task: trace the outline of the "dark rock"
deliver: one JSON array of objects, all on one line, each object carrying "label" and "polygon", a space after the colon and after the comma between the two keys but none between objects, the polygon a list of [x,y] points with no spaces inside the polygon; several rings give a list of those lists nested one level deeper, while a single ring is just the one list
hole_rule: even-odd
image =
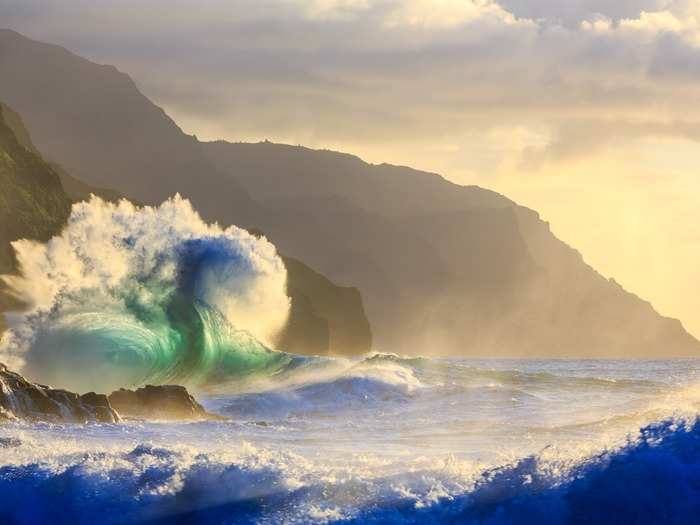
[{"label": "dark rock", "polygon": [[113,418],[114,414],[116,414],[115,410],[110,404],[107,395],[103,394],[98,394],[94,392],[90,392],[81,396],[81,400],[84,405],[93,407],[93,415],[96,421],[103,422],[111,422]]},{"label": "dark rock", "polygon": [[40,421],[82,423],[93,422],[117,422],[120,418],[116,411],[110,406],[106,396],[90,393],[82,396],[69,391],[32,383],[18,373],[10,371],[6,366],[0,363],[0,420],[24,419]]},{"label": "dark rock", "polygon": [[176,385],[166,385],[158,386],[149,385],[135,390],[119,389],[108,396],[109,404],[123,416],[131,418],[158,419],[212,419],[218,417],[207,412],[184,387]]},{"label": "dark rock", "polygon": [[217,419],[221,417],[207,412],[184,387],[175,385],[155,386],[151,385],[135,390],[119,389],[108,396],[92,392],[81,395],[76,393],[30,382],[18,373],[11,371],[0,362],[0,421],[23,419],[34,421],[65,422],[78,423],[99,422],[112,423],[121,420],[120,414],[129,418],[170,420]]}]

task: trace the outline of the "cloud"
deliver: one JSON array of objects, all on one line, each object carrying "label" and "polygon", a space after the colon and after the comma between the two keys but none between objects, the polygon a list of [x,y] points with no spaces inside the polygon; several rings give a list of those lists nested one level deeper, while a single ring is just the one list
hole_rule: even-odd
[{"label": "cloud", "polygon": [[[41,40],[59,43],[100,63],[112,63],[133,76],[142,90],[170,113],[187,131],[205,139],[270,140],[352,151],[372,161],[387,161],[441,172],[454,180],[491,186],[536,207],[555,224],[563,224],[562,236],[580,246],[602,267],[622,275],[641,258],[657,260],[648,238],[627,259],[609,247],[596,258],[593,246],[602,228],[624,231],[624,221],[604,225],[603,217],[619,217],[613,202],[607,215],[591,192],[576,191],[583,204],[576,209],[558,204],[571,190],[591,185],[599,193],[634,187],[642,195],[666,182],[686,200],[682,209],[698,209],[700,189],[682,172],[695,165],[700,129],[700,0],[201,0],[195,5],[189,0],[0,0],[0,23]],[[582,213],[597,206],[599,223],[587,229],[576,227]],[[685,221],[682,227],[670,226],[683,240],[700,232]],[[667,213],[662,201],[647,200],[648,217]],[[549,191],[551,180],[569,181]],[[696,316],[695,329],[700,334],[700,316]]]},{"label": "cloud", "polygon": [[[700,73],[699,31],[696,3],[654,0],[584,1],[525,0],[517,2],[477,0],[326,0],[238,1],[204,0],[194,10],[186,0],[109,3],[73,1],[0,0],[3,23],[38,37],[58,42],[102,62],[113,62],[133,75],[145,91],[187,124],[196,121],[202,136],[221,134],[234,139],[268,138],[333,143],[371,138],[391,143],[445,137],[454,132],[501,126],[547,124],[554,133],[562,120],[605,113],[606,123],[643,119],[664,122],[679,115],[698,120],[681,103]],[[651,116],[648,106],[656,100],[679,102],[655,107]]]},{"label": "cloud", "polygon": [[248,139],[267,138],[317,144],[357,143],[368,138],[388,144],[437,140],[487,127],[546,126],[555,134],[565,120],[600,116],[607,126],[637,120],[664,122],[682,117],[687,120],[700,119],[700,111],[689,111],[685,101],[700,73],[697,4],[646,0],[557,2],[541,0],[510,2],[455,0],[328,0],[300,1],[204,0],[195,10],[185,0],[138,2],[131,0],[110,5],[84,1],[0,0],[4,23],[35,36],[62,43],[101,62],[112,62],[134,75],[142,88],[200,136]]},{"label": "cloud", "polygon": [[[194,9],[188,0],[97,2],[90,0],[0,0],[0,14],[3,24],[41,39],[56,42],[100,62],[113,63],[133,76],[141,88],[167,110],[188,131],[206,139],[257,140],[264,139],[351,150],[375,160],[409,163],[455,176],[483,171],[482,157],[503,164],[531,168],[591,154],[621,142],[661,136],[697,142],[700,111],[697,83],[700,78],[700,2],[696,0],[275,0],[201,0]],[[538,137],[534,144],[517,139],[525,135]],[[508,145],[493,141],[502,136],[512,137]]]}]

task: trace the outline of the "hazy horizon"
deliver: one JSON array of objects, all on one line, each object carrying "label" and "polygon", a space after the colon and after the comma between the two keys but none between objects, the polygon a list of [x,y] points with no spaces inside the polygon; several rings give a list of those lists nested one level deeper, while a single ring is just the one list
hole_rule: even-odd
[{"label": "hazy horizon", "polygon": [[564,4],[543,0],[488,2],[370,0],[254,2],[207,1],[193,8],[183,1],[176,10],[170,2],[152,2],[147,6],[98,6],[86,1],[54,2],[0,0],[2,25],[36,39],[60,45],[100,63],[114,64],[127,74],[186,131],[204,140],[258,141],[267,140],[349,152],[374,163],[387,162],[437,172],[455,182],[491,188],[539,212],[561,238],[579,250],[593,267],[653,304],[661,314],[681,319],[688,330],[700,337],[700,311],[696,308],[699,286],[695,278],[700,228],[695,219],[699,196],[697,141],[700,136],[700,107],[694,84],[700,72],[700,2],[639,0],[612,3],[593,0]]},{"label": "hazy horizon", "polygon": [[283,524],[646,525],[695,524],[700,511],[700,309],[696,309],[700,190],[700,0],[0,0],[0,525],[99,525],[212,523]]}]

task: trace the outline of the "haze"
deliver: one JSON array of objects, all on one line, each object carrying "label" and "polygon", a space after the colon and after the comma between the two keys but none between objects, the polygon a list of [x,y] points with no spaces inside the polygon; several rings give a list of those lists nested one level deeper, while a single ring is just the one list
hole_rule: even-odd
[{"label": "haze", "polygon": [[455,182],[478,184],[501,192],[539,211],[560,237],[577,247],[594,267],[650,301],[664,314],[679,317],[696,336],[700,335],[699,283],[696,278],[699,253],[697,211],[700,199],[698,140],[700,136],[700,1],[623,0],[619,1],[502,0],[498,2],[459,0],[318,0],[314,1],[208,0],[195,3],[179,0],[139,2],[0,0],[0,24],[38,39],[58,43],[95,61],[114,64],[135,78],[140,88],[188,131],[201,139],[268,140],[354,152],[372,162],[390,162],[438,172]]}]

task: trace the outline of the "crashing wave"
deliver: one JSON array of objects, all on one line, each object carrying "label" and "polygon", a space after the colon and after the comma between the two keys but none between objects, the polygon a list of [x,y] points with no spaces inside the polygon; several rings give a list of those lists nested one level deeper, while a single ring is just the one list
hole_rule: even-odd
[{"label": "crashing wave", "polygon": [[8,316],[9,329],[0,346],[0,360],[40,381],[78,390],[104,390],[147,383],[175,382],[194,385],[220,382],[251,371],[281,367],[291,358],[267,347],[286,321],[291,303],[286,293],[286,270],[273,245],[236,227],[225,228],[205,223],[187,201],[177,196],[156,207],[136,207],[125,200],[113,205],[96,198],[75,205],[65,230],[45,244],[24,240],[13,243],[22,274],[3,278],[15,295],[30,307],[25,312]]}]

